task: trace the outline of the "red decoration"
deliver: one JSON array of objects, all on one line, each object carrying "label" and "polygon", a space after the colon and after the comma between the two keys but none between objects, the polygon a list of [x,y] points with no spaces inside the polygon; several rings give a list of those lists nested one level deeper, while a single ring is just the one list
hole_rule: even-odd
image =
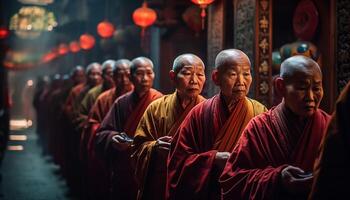
[{"label": "red decoration", "polygon": [[57,56],[57,55],[54,51],[50,51],[52,52],[49,52],[43,55],[42,60],[43,63],[49,62],[56,58]]},{"label": "red decoration", "polygon": [[114,31],[115,31],[115,28],[113,24],[107,21],[102,21],[104,22],[100,22],[97,27],[97,31],[99,35],[103,38],[108,38],[112,36]]},{"label": "red decoration", "polygon": [[8,37],[10,33],[8,29],[5,27],[0,27],[0,39],[4,39]]},{"label": "red decoration", "polygon": [[80,47],[85,50],[89,50],[89,49],[93,48],[93,47],[95,44],[95,39],[92,35],[88,34],[84,34],[80,36]]},{"label": "red decoration", "polygon": [[190,0],[194,3],[198,5],[199,5],[199,6],[201,9],[202,26],[202,31],[204,28],[204,21],[206,16],[206,12],[205,10],[210,3],[211,5],[211,3],[215,1],[213,0]]},{"label": "red decoration", "polygon": [[142,28],[142,30],[141,35],[144,36],[144,32],[147,27],[150,26],[156,21],[157,17],[156,13],[154,10],[147,7],[147,3],[145,1],[142,5],[142,7],[137,9],[133,12],[133,19],[134,23]]},{"label": "red decoration", "polygon": [[79,42],[76,41],[72,41],[71,43],[70,41],[69,48],[71,52],[75,53],[79,51],[80,51],[80,47]]},{"label": "red decoration", "polygon": [[310,41],[312,40],[316,32],[319,21],[318,12],[317,8],[313,2],[314,1],[308,0],[304,0],[299,2],[296,9],[295,10],[293,18],[293,27],[295,35],[295,36],[301,40]]},{"label": "red decoration", "polygon": [[60,55],[64,55],[68,53],[69,51],[68,45],[64,44],[60,44],[58,48],[58,54]]}]

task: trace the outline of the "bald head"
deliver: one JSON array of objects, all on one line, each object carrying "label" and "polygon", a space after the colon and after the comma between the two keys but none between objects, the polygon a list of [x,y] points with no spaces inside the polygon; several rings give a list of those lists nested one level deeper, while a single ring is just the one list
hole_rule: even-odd
[{"label": "bald head", "polygon": [[87,66],[86,71],[87,74],[91,73],[92,70],[96,70],[102,72],[102,69],[100,64],[96,62],[92,62],[94,63],[91,63]]},{"label": "bald head", "polygon": [[130,69],[131,62],[129,61],[131,60],[125,59],[121,59],[117,60],[114,64],[114,73],[118,71],[118,70],[125,69]]},{"label": "bald head", "polygon": [[114,63],[117,61],[113,60],[109,59],[110,60],[105,60],[107,61],[103,62],[102,67],[103,74],[104,73],[106,69],[111,68],[112,68],[113,71],[114,67]]},{"label": "bald head", "polygon": [[153,70],[153,66],[154,66],[152,61],[148,58],[144,57],[138,57],[136,58],[131,61],[130,70],[131,74],[134,74],[136,71],[138,67],[146,66],[150,66]]},{"label": "bald head", "polygon": [[281,64],[280,75],[281,78],[288,83],[297,75],[301,73],[307,73],[305,74],[315,73],[320,74],[322,77],[322,73],[320,68],[318,64],[312,59],[308,57],[300,55],[296,55],[298,56],[294,56],[287,59]]},{"label": "bald head", "polygon": [[248,57],[243,51],[236,49],[227,49],[222,51],[216,56],[215,63],[215,68],[220,71],[223,67],[231,65],[235,65],[239,64],[243,62],[248,62],[250,67],[251,64],[250,61]]},{"label": "bald head", "polygon": [[204,70],[205,66],[202,60],[197,56],[193,54],[183,54],[179,56],[174,60],[172,70],[176,73],[178,73],[183,67],[187,65],[202,66]]}]

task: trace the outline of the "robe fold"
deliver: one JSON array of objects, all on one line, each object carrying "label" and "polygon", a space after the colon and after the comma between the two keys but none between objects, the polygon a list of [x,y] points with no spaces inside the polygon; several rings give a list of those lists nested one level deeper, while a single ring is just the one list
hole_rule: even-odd
[{"label": "robe fold", "polygon": [[229,159],[220,178],[220,184],[222,188],[222,195],[223,199],[285,199],[303,199],[303,196],[293,196],[284,191],[280,179],[280,173],[286,166],[291,165],[301,168],[306,172],[312,172],[314,161],[317,155],[317,151],[326,126],[329,119],[329,115],[318,108],[313,116],[305,120],[303,125],[293,113],[282,103],[268,111],[252,119],[244,131]]},{"label": "robe fold", "polygon": [[319,155],[315,162],[314,171],[314,180],[312,189],[309,198],[310,200],[337,199],[346,199],[350,197],[349,183],[350,177],[349,169],[350,167],[350,125],[349,121],[350,109],[350,81],[339,96],[336,104],[336,108],[333,114],[322,142]]},{"label": "robe fold", "polygon": [[148,105],[154,100],[162,96],[162,94],[156,90],[150,89],[151,90],[142,97],[140,99],[135,92],[130,92],[118,98],[113,104],[111,108],[101,124],[100,128],[97,130],[95,142],[96,152],[100,154],[111,168],[112,172],[112,197],[122,199],[136,199],[137,185],[134,176],[134,170],[131,165],[130,158],[131,150],[127,149],[126,151],[120,152],[114,149],[112,145],[112,137],[118,133],[125,132],[129,137],[133,138],[135,133],[136,128],[140,119]]},{"label": "robe fold", "polygon": [[[238,102],[232,112],[229,112],[221,94],[219,94],[199,104],[192,109],[180,126],[172,142],[167,164],[168,170],[166,192],[166,199],[220,199],[220,193],[218,177],[221,172],[214,166],[214,160],[219,147],[221,151],[231,152],[235,145],[235,141],[239,136],[245,125],[236,123],[238,121],[245,123],[252,117],[266,111],[265,106],[252,99],[244,98]],[[233,141],[226,141],[228,139]]]},{"label": "robe fold", "polygon": [[139,187],[138,199],[165,199],[166,169],[167,156],[161,156],[154,151],[155,144],[157,139],[164,136],[173,136],[182,121],[193,107],[204,100],[203,96],[199,96],[195,99],[184,109],[181,105],[177,92],[172,93],[174,94],[167,95],[151,103],[146,110],[138,125],[134,139],[132,159],[136,165],[135,174],[140,186]]}]

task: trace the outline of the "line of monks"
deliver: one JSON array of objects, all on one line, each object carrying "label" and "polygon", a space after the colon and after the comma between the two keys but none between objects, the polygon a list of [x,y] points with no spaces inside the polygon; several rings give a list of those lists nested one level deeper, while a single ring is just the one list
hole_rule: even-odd
[{"label": "line of monks", "polygon": [[[350,132],[349,125],[343,121],[339,122],[349,111],[349,87],[343,90],[341,106],[332,117],[318,107],[323,97],[322,76],[321,69],[315,61],[305,56],[294,56],[287,59],[281,64],[280,76],[274,81],[277,92],[284,98],[279,104],[269,110],[256,100],[247,97],[252,80],[250,60],[245,53],[237,49],[228,49],[220,52],[216,57],[212,80],[220,89],[219,93],[208,99],[200,95],[206,80],[204,62],[195,54],[182,54],[175,59],[168,75],[176,89],[172,94],[164,95],[152,87],[155,76],[152,61],[145,57],[138,57],[130,61],[125,59],[105,61],[102,65],[95,63],[88,65],[85,72],[83,67],[76,67],[69,78],[58,81],[53,80],[49,86],[38,88],[34,104],[38,111],[38,132],[46,151],[52,155],[55,162],[59,165],[71,188],[81,194],[81,199],[148,199],[153,200],[164,199],[318,199],[336,197],[347,192],[329,182],[335,172],[339,185],[345,185],[347,180],[345,164],[349,162],[350,157],[346,158],[332,154],[348,148],[350,139],[344,142],[342,133]],[[334,145],[327,145],[328,140],[332,141]],[[329,136],[329,131],[334,137]]]}]

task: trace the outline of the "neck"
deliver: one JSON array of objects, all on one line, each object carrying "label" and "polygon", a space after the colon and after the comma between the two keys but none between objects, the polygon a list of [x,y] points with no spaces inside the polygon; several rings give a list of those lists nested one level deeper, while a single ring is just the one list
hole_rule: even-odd
[{"label": "neck", "polygon": [[141,90],[139,91],[135,90],[136,93],[139,98],[143,97],[144,95],[148,93],[150,89],[146,90]]},{"label": "neck", "polygon": [[184,110],[195,98],[194,97],[190,97],[180,94],[182,93],[177,92],[177,95],[179,99],[180,104]]},{"label": "neck", "polygon": [[233,109],[234,109],[235,105],[239,102],[240,98],[238,98],[231,96],[226,96],[222,94],[222,96],[227,107],[230,113]]}]

